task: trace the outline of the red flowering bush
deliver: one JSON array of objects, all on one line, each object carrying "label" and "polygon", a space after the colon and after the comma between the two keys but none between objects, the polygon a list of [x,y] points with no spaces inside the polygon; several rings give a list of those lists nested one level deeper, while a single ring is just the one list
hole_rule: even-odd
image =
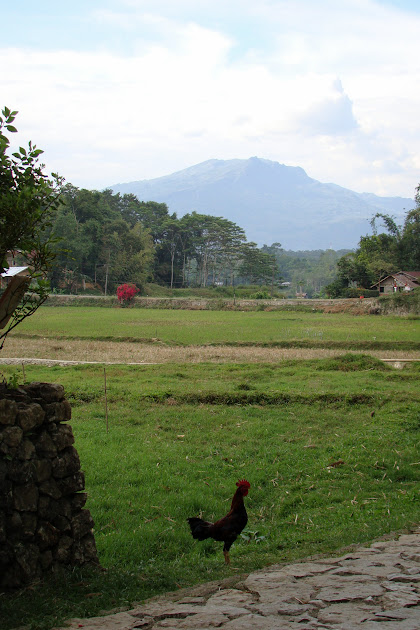
[{"label": "red flowering bush", "polygon": [[134,284],[124,283],[126,284],[120,285],[117,289],[117,298],[121,305],[129,305],[139,290]]}]

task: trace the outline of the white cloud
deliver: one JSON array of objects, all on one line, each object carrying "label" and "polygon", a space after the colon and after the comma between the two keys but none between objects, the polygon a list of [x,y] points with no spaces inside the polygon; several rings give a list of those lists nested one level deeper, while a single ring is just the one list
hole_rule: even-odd
[{"label": "white cloud", "polygon": [[196,1],[119,1],[117,10],[103,9],[89,14],[93,24],[109,26],[130,45],[117,52],[103,40],[88,52],[76,48],[51,51],[21,47],[0,49],[3,104],[21,110],[16,122],[21,134],[44,148],[48,168],[57,170],[75,185],[101,188],[112,183],[160,176],[210,158],[245,158],[256,155],[305,168],[311,177],[378,194],[411,196],[418,181],[420,134],[417,122],[420,100],[419,16],[408,15],[370,0],[273,1]]}]

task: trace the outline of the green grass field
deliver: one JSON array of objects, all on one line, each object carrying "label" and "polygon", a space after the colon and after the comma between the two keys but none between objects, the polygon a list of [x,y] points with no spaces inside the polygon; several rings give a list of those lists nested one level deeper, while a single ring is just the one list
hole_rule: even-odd
[{"label": "green grass field", "polygon": [[[10,596],[0,594],[1,630],[25,626],[33,630],[46,630],[71,617],[95,615],[102,611],[134,603],[159,593],[231,575],[232,571],[223,564],[222,543],[193,541],[185,519],[202,511],[205,518],[217,518],[227,513],[237,478],[247,478],[252,486],[246,501],[250,520],[244,535],[231,550],[232,564],[242,574],[267,565],[335,551],[349,544],[366,542],[389,533],[413,527],[419,520],[419,364],[396,370],[371,357],[350,355],[339,358],[271,364],[124,366],[106,366],[110,425],[106,432],[102,366],[53,367],[26,366],[26,379],[63,383],[73,408],[73,428],[89,495],[87,506],[93,515],[99,557],[106,572],[78,569]],[[168,340],[178,331],[178,343],[187,343],[193,337],[216,341],[221,320],[229,322],[238,339],[266,339],[270,325],[273,332],[288,320],[275,313],[164,312],[116,311],[124,320],[119,329],[113,310],[108,320],[83,313],[83,326],[68,314],[67,327],[58,318],[65,308],[50,314],[45,308],[47,323],[33,317],[21,331],[43,334],[96,334],[111,328],[115,335],[148,321],[140,336],[152,334],[157,321],[166,321]],[[390,339],[408,339],[407,320],[337,316],[324,318],[318,314],[302,318],[292,334],[304,336],[309,320],[317,331],[321,324],[339,339],[356,332],[363,340],[373,333],[373,325]],[[21,377],[20,369],[2,366],[4,378]]]},{"label": "green grass field", "polygon": [[157,339],[165,343],[185,345],[250,343],[257,344],[268,344],[301,342],[322,346],[335,343],[348,346],[360,344],[379,348],[384,343],[391,347],[420,348],[420,333],[419,318],[415,317],[379,316],[320,313],[266,311],[248,312],[226,311],[154,310],[112,308],[112,309],[80,307],[76,309],[70,307],[54,308],[42,307],[30,318],[24,321],[13,335],[49,338],[65,338],[97,340],[146,340]]}]

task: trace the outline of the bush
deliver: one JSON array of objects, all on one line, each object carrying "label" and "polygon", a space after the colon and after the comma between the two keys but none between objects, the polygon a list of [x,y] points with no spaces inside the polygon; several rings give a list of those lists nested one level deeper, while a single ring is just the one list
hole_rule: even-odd
[{"label": "bush", "polygon": [[379,292],[377,290],[373,290],[361,288],[356,288],[352,287],[344,290],[343,297],[356,298],[362,296],[365,298],[373,298],[379,296]]},{"label": "bush", "polygon": [[250,295],[249,298],[252,299],[271,299],[271,295],[266,291],[257,291],[257,292]]},{"label": "bush", "polygon": [[134,284],[127,283],[120,285],[117,289],[117,298],[121,305],[129,305],[132,301],[135,296],[139,291],[139,290]]}]

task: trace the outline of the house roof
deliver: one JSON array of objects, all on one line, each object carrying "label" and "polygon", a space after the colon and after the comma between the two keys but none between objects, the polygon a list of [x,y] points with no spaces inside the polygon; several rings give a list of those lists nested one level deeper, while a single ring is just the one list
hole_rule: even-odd
[{"label": "house roof", "polygon": [[4,272],[0,274],[2,278],[8,278],[16,276],[24,272],[29,269],[28,268],[27,266],[23,267],[15,266],[11,266],[13,267],[10,267]]},{"label": "house roof", "polygon": [[[401,271],[396,273],[388,275],[380,280],[380,283],[384,283],[387,279],[392,279],[396,282],[397,286],[408,286],[411,290],[420,286],[420,272],[411,272]],[[370,288],[376,287],[380,284],[377,282]]]}]

